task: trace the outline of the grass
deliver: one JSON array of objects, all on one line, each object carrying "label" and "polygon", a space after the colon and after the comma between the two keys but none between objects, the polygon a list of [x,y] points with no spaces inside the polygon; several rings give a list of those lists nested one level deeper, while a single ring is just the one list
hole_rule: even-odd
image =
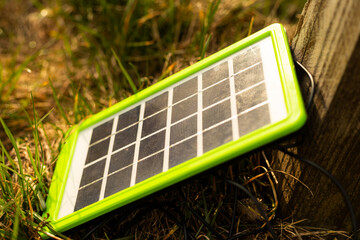
[{"label": "grass", "polygon": [[[283,22],[291,36],[304,0],[245,0],[238,3],[231,1],[193,1],[165,0],[149,1],[131,0],[127,1],[103,0],[92,1],[78,0],[12,1],[0,0],[0,130],[0,239],[40,239],[38,232],[48,222],[41,215],[45,207],[45,201],[56,161],[68,129],[89,116],[104,109],[248,35],[273,22]],[[63,239],[67,236],[78,239],[90,232],[89,239],[182,239],[185,233],[178,223],[185,224],[190,232],[198,239],[212,239],[216,236],[206,225],[213,227],[224,239],[232,228],[232,233],[260,227],[264,222],[257,212],[256,208],[243,193],[238,192],[239,200],[234,206],[234,188],[224,182],[222,176],[233,180],[239,170],[239,178],[251,192],[259,198],[270,219],[275,218],[277,199],[274,180],[270,175],[270,170],[259,153],[246,158],[237,165],[222,168],[215,174],[205,174],[188,183],[146,200],[143,206],[133,205],[126,211],[113,216],[107,221],[102,219],[63,235],[55,232],[47,233],[55,238]],[[275,230],[285,238],[308,236],[316,238],[339,233],[316,229],[297,227],[298,223],[289,223],[276,219]],[[193,212],[200,214],[206,223],[200,222]],[[264,239],[270,234],[265,232],[256,236]],[[232,225],[232,213],[235,209],[237,216]]]},{"label": "grass", "polygon": [[[9,153],[1,141],[0,142],[2,155],[0,168],[1,188],[1,208],[0,214],[2,221],[1,236],[5,238],[18,239],[28,239],[37,234],[44,222],[40,214],[45,208],[45,197],[48,191],[48,180],[46,174],[46,167],[41,143],[39,137],[38,127],[46,116],[40,119],[29,120],[33,128],[33,140],[34,148],[30,149],[29,144],[24,148],[22,153],[20,149],[21,144],[16,140],[3,120],[0,118],[1,124],[13,147],[14,153]],[[30,161],[23,163],[23,159],[22,155],[27,153]],[[33,171],[31,172],[25,171],[24,167]]]}]

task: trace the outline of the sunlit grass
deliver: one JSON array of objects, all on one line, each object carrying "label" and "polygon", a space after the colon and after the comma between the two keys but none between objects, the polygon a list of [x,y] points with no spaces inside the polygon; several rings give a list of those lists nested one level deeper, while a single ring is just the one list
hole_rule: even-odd
[{"label": "sunlit grass", "polygon": [[42,125],[42,121],[48,116],[46,115],[40,118],[37,114],[34,108],[34,119],[29,118],[29,123],[32,128],[32,141],[24,142],[19,139],[15,139],[5,122],[0,118],[1,125],[11,143],[13,151],[9,153],[0,139],[1,150],[0,175],[0,194],[1,198],[0,211],[1,225],[0,232],[0,236],[4,238],[19,239],[30,239],[36,236],[42,231],[42,227],[47,226],[46,219],[41,218],[41,212],[46,209],[45,198],[48,192],[49,180],[49,174],[47,162],[45,158],[46,155],[42,146],[42,141],[39,136],[39,129]]}]

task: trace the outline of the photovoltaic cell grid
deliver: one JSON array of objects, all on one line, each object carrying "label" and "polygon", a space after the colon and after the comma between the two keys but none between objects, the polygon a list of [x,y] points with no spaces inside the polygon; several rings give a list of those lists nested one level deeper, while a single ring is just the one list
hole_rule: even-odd
[{"label": "photovoltaic cell grid", "polygon": [[[67,186],[65,192],[73,191],[72,197],[62,203],[59,214],[61,217],[78,210],[160,173],[229,142],[237,139],[259,128],[287,117],[274,53],[272,49],[271,38],[269,37],[231,56],[152,96],[87,130],[79,134],[79,139],[88,144],[79,156],[83,158],[81,169],[70,173],[71,183],[75,183],[76,189]],[[70,205],[70,210],[65,210]]]}]

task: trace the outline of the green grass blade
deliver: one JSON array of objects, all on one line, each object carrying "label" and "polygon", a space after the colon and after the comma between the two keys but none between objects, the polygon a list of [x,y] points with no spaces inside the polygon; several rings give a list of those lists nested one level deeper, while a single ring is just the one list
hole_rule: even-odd
[{"label": "green grass blade", "polygon": [[203,59],[205,56],[206,51],[209,45],[212,35],[213,34],[209,34],[209,35],[205,43],[205,45],[202,49],[201,55],[201,59]]},{"label": "green grass blade", "polygon": [[70,122],[67,117],[64,111],[64,110],[61,105],[57,96],[55,89],[53,85],[50,76],[49,78],[49,84],[52,90],[53,96],[56,104],[59,109],[60,113],[68,125],[71,125]]},{"label": "green grass blade", "polygon": [[37,121],[37,125],[40,125],[44,119],[48,117],[50,113],[55,109],[53,108],[51,108],[46,114]]},{"label": "green grass blade", "polygon": [[35,174],[35,176],[39,183],[41,189],[44,191],[43,186],[42,176],[39,171],[38,168],[42,168],[37,164],[39,163],[36,163],[32,155],[30,148],[27,145],[27,150],[30,160],[31,163],[33,167]]},{"label": "green grass blade", "polygon": [[[94,114],[94,112],[91,107],[89,103],[84,97],[82,94],[79,94],[79,97],[81,101],[83,104],[83,108],[85,108],[91,113],[89,114]],[[88,115],[85,111],[82,115],[84,117],[86,117]]]},{"label": "green grass blade", "polygon": [[[35,108],[34,101],[33,97],[31,92],[31,95],[32,104],[33,109],[34,121],[32,121],[30,117],[24,109],[24,111],[29,121],[30,125],[30,126],[34,126],[33,129],[33,134],[35,149],[35,158],[33,158],[32,154],[29,148],[27,146],[27,150],[31,161],[35,171],[41,187],[45,194],[44,187],[44,185],[42,181],[42,173],[38,171],[39,168],[41,172],[42,171],[40,167],[45,165],[45,159],[43,156],[41,162],[40,156],[39,147],[41,152],[43,152],[41,141],[39,138],[39,131],[38,129],[39,127],[47,116],[52,112],[54,108],[53,108],[49,111],[42,117],[38,120],[38,114]],[[44,132],[45,134],[45,129]]]},{"label": "green grass blade", "polygon": [[19,214],[20,210],[18,206],[17,205],[15,213],[15,217],[13,225],[13,230],[11,240],[17,240],[18,238],[19,229],[20,221],[20,212]]},{"label": "green grass blade", "polygon": [[211,226],[214,226],[216,219],[219,213],[219,208],[220,210],[223,204],[223,201],[222,200],[220,201],[219,202],[216,208],[215,208],[212,220],[210,223]]},{"label": "green grass blade", "polygon": [[[54,148],[53,148],[49,137],[46,130],[45,129],[44,124],[41,123],[40,126],[42,129],[44,134],[45,140],[47,144],[48,145],[51,152],[51,156],[54,156],[55,155]],[[52,108],[49,112],[49,113],[53,111],[54,108]]]},{"label": "green grass blade", "polygon": [[[0,165],[2,169],[6,176],[5,175],[5,179],[7,179],[9,184],[11,185],[11,188],[9,192],[8,192],[9,194],[12,188],[13,190],[12,185],[13,187],[12,183],[13,179],[12,176],[6,171],[12,172],[12,174],[17,175],[20,181],[21,178],[21,181],[25,181],[25,177],[19,173],[14,169],[7,166],[5,165],[7,164],[1,163],[0,164]],[[23,188],[22,190],[24,190]]]},{"label": "green grass blade", "polygon": [[[9,174],[4,166],[6,166],[5,163],[5,154],[4,152],[6,151],[1,141],[0,141],[2,148],[3,151],[2,156],[2,163],[0,163],[0,184],[2,192],[2,195],[3,199],[7,201],[11,199],[14,199],[13,186],[10,175]],[[10,179],[10,181],[7,180]],[[0,199],[1,201],[1,197]]]},{"label": "green grass blade", "polygon": [[[6,156],[8,161],[11,165],[12,168],[17,170],[18,169],[15,162],[10,155],[3,144],[1,140],[0,139],[0,144],[2,149],[2,153]],[[5,158],[2,159],[2,160],[5,165]]]},{"label": "green grass blade", "polygon": [[200,57],[202,52],[203,52],[205,37],[207,31],[206,26],[205,19],[201,20],[203,21],[200,35],[200,40],[199,44],[200,50],[199,48],[200,52]]},{"label": "green grass blade", "polygon": [[37,197],[39,201],[40,208],[43,212],[46,208],[46,202],[44,198],[42,193],[39,191],[37,193]]},{"label": "green grass blade", "polygon": [[100,65],[98,61],[95,61],[95,69],[98,76],[97,80],[96,78],[96,83],[101,91],[105,92],[105,84],[106,86],[103,76],[100,66]]},{"label": "green grass blade", "polygon": [[[20,155],[20,151],[19,150],[15,139],[12,134],[10,130],[5,123],[1,117],[0,116],[0,121],[4,129],[6,134],[11,142],[11,143],[14,148],[18,161],[19,171],[21,176],[23,176],[23,171],[22,160]],[[24,196],[25,194],[25,186],[22,178],[19,178],[19,183],[22,189]]]},{"label": "green grass blade", "polygon": [[207,17],[208,29],[211,25],[211,23],[212,23],[217,10],[221,1],[222,0],[213,0],[210,5],[209,11],[208,12]]},{"label": "green grass blade", "polygon": [[[126,41],[126,37],[127,37],[131,21],[132,16],[138,3],[138,0],[129,0],[127,2],[121,23],[122,28],[122,32],[123,40]],[[126,44],[122,45],[125,46],[125,45]]]},{"label": "green grass blade", "polygon": [[121,70],[124,75],[124,76],[128,82],[133,92],[133,93],[137,93],[137,89],[135,84],[130,76],[124,67],[120,60],[118,56],[112,48],[111,50]]},{"label": "green grass blade", "polygon": [[[39,139],[38,126],[38,114],[35,108],[34,100],[32,94],[31,92],[31,97],[33,112],[34,119],[33,124],[30,125],[33,126],[33,133],[35,149],[35,163],[34,167],[36,168],[39,167],[40,163],[40,156],[39,149],[40,147],[40,151],[43,152],[41,142]],[[32,155],[30,151],[29,152],[29,156],[32,157]],[[30,118],[29,119],[30,124],[32,122]]]},{"label": "green grass blade", "polygon": [[205,37],[208,33],[210,28],[213,21],[221,0],[213,0],[210,4],[210,5],[207,11],[206,16],[203,20],[203,21],[200,38],[200,42],[199,47],[200,45],[200,54],[202,60],[203,56],[204,58],[205,52],[209,44],[211,38],[211,34],[205,42]]},{"label": "green grass blade", "polygon": [[138,86],[140,86],[138,90],[141,90],[141,77],[136,66],[130,62],[129,64],[131,68],[132,68],[135,73],[137,78]]}]

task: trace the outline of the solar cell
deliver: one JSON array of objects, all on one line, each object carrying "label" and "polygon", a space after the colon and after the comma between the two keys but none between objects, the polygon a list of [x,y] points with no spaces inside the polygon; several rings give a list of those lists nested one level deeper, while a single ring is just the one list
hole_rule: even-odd
[{"label": "solar cell", "polygon": [[259,62],[242,71],[238,72],[234,75],[236,92],[238,92],[242,90],[250,87],[254,85],[259,82],[264,81],[264,78],[258,76],[264,75],[263,74],[263,67],[262,62]]},{"label": "solar cell", "polygon": [[198,116],[194,115],[190,117],[176,123],[171,126],[170,135],[170,144],[171,146],[176,143],[184,139],[194,135],[197,133],[197,117]]},{"label": "solar cell", "polygon": [[[139,115],[140,107],[138,106],[118,116],[118,120],[117,131],[121,130],[133,124],[138,122],[139,118]],[[111,129],[110,125],[109,128],[110,129]],[[107,134],[110,135],[110,134],[111,133]]]},{"label": "solar cell", "polygon": [[270,118],[269,109],[267,104],[262,105],[262,104],[257,107],[252,109],[249,109],[249,111],[245,111],[241,114],[240,114],[238,118],[239,126],[239,135],[242,136],[259,128],[267,124],[271,121]]},{"label": "solar cell", "polygon": [[195,77],[191,79],[182,84],[175,87],[174,86],[173,93],[173,104],[177,103],[177,102],[186,98],[197,93],[198,91],[198,85],[197,81],[198,81],[197,77]]},{"label": "solar cell", "polygon": [[101,157],[105,156],[107,154],[109,145],[110,138],[106,138],[106,139],[99,142],[97,142],[90,146],[88,152],[86,159],[86,163],[90,163]]},{"label": "solar cell", "polygon": [[145,112],[144,116],[145,118],[167,107],[168,99],[168,92],[164,92],[164,93],[155,97],[151,99],[145,103]]},{"label": "solar cell", "polygon": [[229,97],[230,95],[230,89],[229,80],[227,77],[226,79],[210,87],[203,91],[203,108],[205,108],[216,103],[217,103],[222,100]]},{"label": "solar cell", "polygon": [[101,181],[97,181],[89,185],[79,188],[77,196],[75,205],[74,207],[74,211],[78,211],[78,210],[83,208],[89,205],[98,201],[101,188]]},{"label": "solar cell", "polygon": [[[251,44],[239,45],[236,51],[225,52],[215,61],[211,57],[205,65],[196,70],[191,69],[179,79],[158,89],[151,94],[137,95],[117,110],[104,114],[102,118],[78,131],[71,161],[63,189],[61,200],[56,203],[57,219],[73,216],[78,211],[88,211],[91,216],[100,215],[93,210],[88,210],[94,203],[107,202],[101,209],[108,211],[127,202],[153,192],[155,188],[163,188],[170,182],[179,181],[189,176],[188,170],[192,175],[229,159],[229,155],[240,154],[245,144],[261,145],[295,129],[290,118],[293,113],[289,101],[301,108],[303,104],[289,92],[299,91],[295,82],[295,88],[293,69],[288,70],[291,84],[287,87],[283,71],[278,64],[280,52],[273,44],[274,33],[268,33],[279,27],[276,26],[257,36],[257,40]],[[211,154],[217,152],[220,146],[238,146],[225,151],[222,158],[213,158]],[[277,133],[269,127],[284,121],[284,133]],[[252,137],[242,141],[242,137],[260,130],[264,132],[261,138]],[[165,176],[159,180],[151,182],[152,176]]]},{"label": "solar cell", "polygon": [[161,152],[154,154],[156,155],[152,155],[149,157],[145,158],[138,162],[137,166],[136,179],[136,183],[140,182],[162,172],[163,161],[164,153],[162,150]]},{"label": "solar cell", "polygon": [[82,187],[85,185],[87,185],[103,177],[103,174],[105,166],[105,159],[101,159],[101,160],[84,168],[80,184],[80,187]]},{"label": "solar cell", "polygon": [[176,103],[176,104],[172,106],[172,115],[171,122],[174,123],[191,115],[196,113],[197,111],[198,103],[197,105],[198,97],[196,96],[192,96]]},{"label": "solar cell", "polygon": [[217,83],[222,80],[227,79],[229,75],[229,70],[227,62],[224,62],[220,64],[217,64],[205,72],[204,72],[202,77],[203,85],[202,83],[203,89],[205,89],[210,86]]},{"label": "solar cell", "polygon": [[196,157],[197,153],[197,137],[195,136],[190,138],[186,138],[181,141],[174,143],[170,149],[169,156],[169,168],[173,167],[190,159]]},{"label": "solar cell", "polygon": [[[120,191],[129,187],[130,185],[131,176],[132,170],[132,165],[130,165],[108,175],[107,179],[107,183],[105,187],[105,193],[104,197],[107,197],[112,195]],[[98,197],[97,193],[93,193],[97,196]],[[82,200],[79,200],[79,205],[81,201]],[[123,179],[120,182],[119,179]],[[100,193],[99,191],[98,194]]]},{"label": "solar cell", "polygon": [[167,112],[166,110],[155,114],[148,118],[144,120],[143,121],[142,133],[141,136],[144,137],[148,135],[166,127],[167,117]]},{"label": "solar cell", "polygon": [[161,131],[156,133],[142,140],[141,139],[140,146],[139,159],[142,159],[163,149],[164,149],[165,143],[165,130],[163,130]]},{"label": "solar cell", "polygon": [[117,152],[113,154],[112,155],[110,160],[109,173],[110,174],[123,168],[128,167],[132,164],[134,156],[135,144],[132,144],[132,145]]},{"label": "solar cell", "polygon": [[[203,152],[207,152],[230,141],[233,140],[232,135],[232,126],[230,121],[223,122],[225,123],[220,122],[219,124],[214,125],[206,130],[203,134]],[[213,140],[216,139],[215,141]]]},{"label": "solar cell", "polygon": [[245,50],[233,58],[233,63],[234,61],[233,67],[234,65],[234,71],[235,75],[240,72],[243,71],[244,71],[258,63],[262,62],[261,53],[260,47],[256,46]]},{"label": "solar cell", "polygon": [[115,140],[113,146],[113,151],[124,147],[136,141],[137,134],[138,128],[138,124],[136,124],[123,129],[122,129],[118,132],[117,132],[115,136]]},{"label": "solar cell", "polygon": [[111,119],[111,120],[93,129],[93,133],[91,139],[90,144],[92,144],[107,137],[111,134],[112,125],[113,123],[113,119]]}]

